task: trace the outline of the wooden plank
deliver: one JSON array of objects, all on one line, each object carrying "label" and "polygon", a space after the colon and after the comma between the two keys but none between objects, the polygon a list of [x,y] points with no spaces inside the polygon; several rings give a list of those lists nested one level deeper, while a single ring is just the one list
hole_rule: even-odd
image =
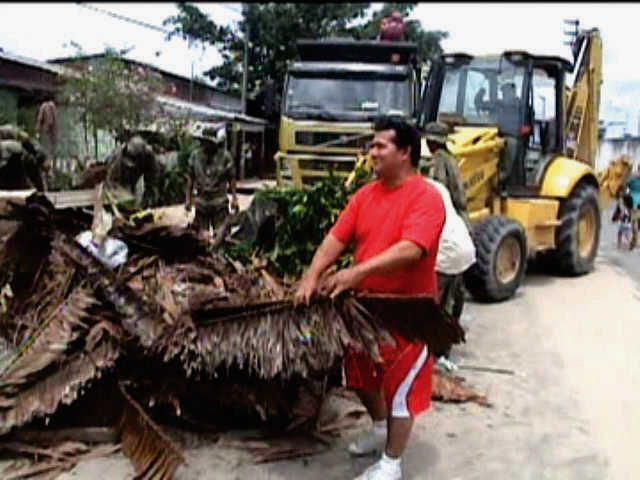
[{"label": "wooden plank", "polygon": [[[45,192],[45,196],[51,201],[55,208],[59,209],[76,207],[93,206],[95,195],[95,189],[85,189],[83,190],[53,191]],[[37,191],[32,189],[30,190],[0,190],[0,214],[6,213],[8,208],[8,202],[11,201],[20,204],[24,204],[26,198]]]},{"label": "wooden plank", "polygon": [[46,192],[45,194],[55,207],[60,209],[87,206],[93,206],[95,199],[95,189],[86,189],[84,190],[61,191],[55,192]]}]

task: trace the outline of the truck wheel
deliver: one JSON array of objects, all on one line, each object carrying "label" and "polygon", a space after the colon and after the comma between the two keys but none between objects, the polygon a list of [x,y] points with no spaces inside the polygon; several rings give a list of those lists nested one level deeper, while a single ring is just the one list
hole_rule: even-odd
[{"label": "truck wheel", "polygon": [[554,257],[561,273],[571,275],[579,275],[589,272],[592,268],[598,247],[601,225],[601,217],[597,191],[592,185],[582,184],[577,186],[565,203],[561,206],[559,218],[561,224],[556,231],[556,249]]},{"label": "truck wheel", "polygon": [[492,216],[477,224],[473,229],[473,236],[476,249],[476,262],[465,273],[465,286],[474,299],[481,301],[492,302],[504,300],[510,298],[521,284],[525,271],[527,258],[526,237],[524,230],[518,223],[505,217],[499,216]]}]

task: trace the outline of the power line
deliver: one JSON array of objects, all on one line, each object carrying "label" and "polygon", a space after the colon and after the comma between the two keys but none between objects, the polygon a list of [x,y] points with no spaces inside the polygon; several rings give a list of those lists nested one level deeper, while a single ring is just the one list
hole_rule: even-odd
[{"label": "power line", "polygon": [[105,14],[113,18],[126,21],[140,26],[167,34],[171,34],[171,31],[162,28],[154,25],[137,20],[118,14],[96,7],[81,2],[77,2],[78,6],[101,13]]},{"label": "power line", "polygon": [[[173,33],[166,29],[122,15],[103,9],[81,2],[76,2],[78,6],[100,13],[110,16],[110,17],[125,21],[146,28],[166,34]],[[218,4],[218,5],[231,11],[239,15],[243,14],[232,7],[222,4]],[[195,39],[191,39],[189,35],[185,35],[193,41],[198,41]]]}]

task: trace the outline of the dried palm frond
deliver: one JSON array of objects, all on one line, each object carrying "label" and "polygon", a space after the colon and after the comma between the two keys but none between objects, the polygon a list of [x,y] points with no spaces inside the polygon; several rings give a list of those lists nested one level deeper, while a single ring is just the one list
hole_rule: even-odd
[{"label": "dried palm frond", "polygon": [[0,408],[0,434],[5,434],[16,426],[22,426],[35,417],[53,414],[61,403],[70,404],[75,400],[89,381],[100,376],[105,369],[113,366],[120,352],[117,346],[107,340],[102,342],[94,351],[77,353],[59,366],[55,371],[14,396],[6,396],[1,399]]},{"label": "dried palm frond", "polygon": [[200,313],[197,322],[197,342],[181,354],[187,372],[204,367],[209,373],[221,366],[229,367],[234,364],[263,378],[271,378],[282,373],[286,378],[294,374],[305,376],[310,372],[329,368],[347,345],[366,351],[375,361],[379,361],[378,342],[391,341],[389,329],[412,341],[425,342],[432,351],[464,341],[463,329],[436,305],[430,296],[373,295],[353,296],[346,295],[334,301],[319,299],[308,308],[295,307],[290,300],[275,301],[252,304],[217,306]]},{"label": "dried palm frond", "polygon": [[123,383],[119,383],[120,390],[125,400],[123,414],[119,426],[121,437],[122,452],[132,461],[136,474],[136,479],[144,480],[149,479],[157,480],[171,479],[179,466],[185,462],[184,455],[171,440],[151,419],[142,408],[127,392]]},{"label": "dried palm frond", "polygon": [[81,442],[66,441],[55,445],[47,446],[38,446],[17,442],[0,443],[0,450],[6,450],[22,454],[34,455],[35,461],[21,468],[9,465],[1,472],[3,480],[17,480],[22,479],[41,480],[56,479],[63,473],[70,470],[81,461],[102,457],[115,453],[120,449],[119,445],[108,444],[91,447]]},{"label": "dried palm frond", "polygon": [[97,302],[85,289],[76,288],[67,299],[62,302],[42,325],[19,349],[0,374],[0,390],[6,390],[12,386],[28,382],[31,375],[43,369],[55,361],[63,357],[69,344],[79,336],[81,330],[86,330],[88,326],[81,322],[89,307]]},{"label": "dried palm frond", "polygon": [[143,346],[151,346],[159,335],[164,325],[162,321],[158,321],[152,307],[132,289],[128,285],[118,281],[116,274],[103,265],[77,243],[65,239],[64,235],[57,235],[51,246],[74,261],[85,273],[88,280],[97,287],[112,305],[121,317],[122,326],[130,333],[134,334]]},{"label": "dried palm frond", "polygon": [[218,446],[224,448],[232,448],[248,451],[253,455],[255,463],[259,464],[304,457],[321,453],[327,450],[327,447],[310,436],[291,436],[275,438],[264,438],[252,439],[234,438],[230,434],[221,438],[218,442]]},{"label": "dried palm frond", "polygon": [[386,327],[394,331],[409,341],[420,341],[426,343],[432,352],[444,351],[452,345],[465,341],[465,332],[456,320],[438,306],[429,295],[412,295],[370,294],[358,297],[359,302],[371,315],[376,316],[382,320]]},{"label": "dried palm frond", "polygon": [[432,379],[433,384],[432,389],[432,398],[440,401],[457,403],[466,402],[474,402],[482,406],[491,407],[486,395],[482,395],[463,385],[464,379],[461,377],[444,372],[434,372]]}]

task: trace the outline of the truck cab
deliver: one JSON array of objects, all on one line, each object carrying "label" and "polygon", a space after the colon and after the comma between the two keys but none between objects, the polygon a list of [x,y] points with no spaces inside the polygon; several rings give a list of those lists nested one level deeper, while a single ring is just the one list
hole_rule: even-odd
[{"label": "truck cab", "polygon": [[416,44],[403,42],[359,41],[351,40],[300,40],[298,44],[301,60],[290,65],[286,77],[282,99],[282,109],[279,138],[279,150],[275,158],[278,184],[293,184],[299,187],[329,174],[330,169],[338,176],[347,176],[354,166],[357,153],[364,149],[373,136],[372,123],[379,115],[395,115],[413,119],[417,106],[419,73],[415,63]]}]

